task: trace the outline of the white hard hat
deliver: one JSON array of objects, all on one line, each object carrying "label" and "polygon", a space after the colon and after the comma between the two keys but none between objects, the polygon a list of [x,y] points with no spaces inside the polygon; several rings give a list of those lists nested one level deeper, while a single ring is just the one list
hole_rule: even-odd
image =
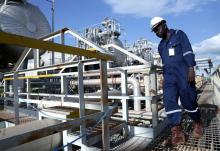
[{"label": "white hard hat", "polygon": [[151,29],[153,30],[160,22],[165,21],[162,17],[155,17],[151,19],[150,24]]}]

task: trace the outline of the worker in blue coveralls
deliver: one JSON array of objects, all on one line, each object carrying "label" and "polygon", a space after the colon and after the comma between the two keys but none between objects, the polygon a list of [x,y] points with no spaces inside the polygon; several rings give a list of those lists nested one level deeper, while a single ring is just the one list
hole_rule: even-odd
[{"label": "worker in blue coveralls", "polygon": [[163,76],[164,80],[163,85],[163,95],[165,110],[170,123],[172,134],[172,145],[184,144],[185,138],[181,128],[182,109],[178,106],[178,98],[180,98],[181,104],[185,111],[187,112],[194,122],[193,123],[193,135],[197,140],[202,136],[203,130],[200,113],[198,109],[196,89],[195,88],[195,75],[194,66],[196,65],[195,58],[191,45],[186,35],[183,31],[179,30],[170,29],[167,27],[166,20],[160,17],[155,17],[151,19],[150,25],[152,30],[161,40],[158,49],[160,55],[162,59],[163,67]]}]

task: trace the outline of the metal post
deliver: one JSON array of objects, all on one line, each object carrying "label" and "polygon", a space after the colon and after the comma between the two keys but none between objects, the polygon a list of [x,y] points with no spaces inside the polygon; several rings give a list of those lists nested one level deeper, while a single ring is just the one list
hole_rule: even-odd
[{"label": "metal post", "polygon": [[[68,135],[67,130],[65,130],[63,131],[62,132],[63,144],[67,144],[68,142]],[[69,147],[66,147],[62,150],[65,151],[69,151],[68,148]],[[62,122],[66,122],[66,120],[62,120]],[[62,118],[64,118],[63,116]],[[66,117],[65,116],[65,118],[66,118]]]},{"label": "metal post", "polygon": [[15,125],[18,125],[19,123],[19,103],[18,88],[18,74],[16,71],[14,74],[13,86],[14,92],[14,103],[15,117]]},{"label": "metal post", "polygon": [[[63,44],[64,46],[65,42],[65,37],[63,29],[61,32],[61,44]],[[65,63],[65,53],[61,53],[61,62],[64,63]]]},{"label": "metal post", "polygon": [[[52,8],[51,6],[52,16],[52,32],[54,32],[54,19],[55,5],[55,0],[50,1],[52,2]],[[51,62],[52,60],[52,65],[56,64],[55,63],[55,53],[53,50],[51,55],[52,59]],[[54,39],[51,40],[54,42]]]},{"label": "metal post", "polygon": [[152,126],[153,128],[157,127],[158,123],[158,107],[157,100],[158,99],[154,98],[152,100]]},{"label": "metal post", "polygon": [[[108,109],[108,92],[107,75],[107,65],[106,61],[102,60],[100,62],[100,71],[101,93],[101,106],[102,112],[106,112]],[[110,148],[109,134],[109,130],[108,119],[104,118],[102,121],[102,139],[103,151],[108,151]]]},{"label": "metal post", "polygon": [[[54,18],[55,14],[54,16],[55,12],[55,0],[45,0],[51,3],[51,8],[52,16],[51,14],[52,23],[51,21],[52,27],[52,32],[54,32],[54,22],[55,18],[54,20],[55,16]],[[55,58],[54,56],[56,55],[54,53],[56,52],[52,51],[51,52],[51,65],[54,65],[55,63],[54,57]],[[54,39],[51,40],[54,41]]]},{"label": "metal post", "polygon": [[[29,80],[32,80],[27,78],[26,80],[26,84],[27,96],[27,100],[30,99],[31,87],[31,81]],[[27,101],[27,108],[29,108],[29,103]]]},{"label": "metal post", "polygon": [[[83,79],[83,65],[81,61],[78,64],[78,85],[79,101],[79,110],[80,118],[84,117],[85,115],[85,109],[84,94]],[[81,135],[84,135],[86,132],[85,124],[85,120],[84,119],[80,127],[80,131]],[[82,144],[85,144],[86,142],[86,137],[82,137]],[[82,146],[83,148],[83,145]]]},{"label": "metal post", "polygon": [[[150,93],[152,97],[157,95],[157,79],[155,70],[152,70],[150,73],[150,87],[151,85],[150,90],[151,90]],[[152,99],[152,126],[155,127],[158,125],[158,110],[157,101],[156,99]]]},{"label": "metal post", "polygon": [[157,95],[157,79],[155,70],[154,70],[150,72],[150,92],[151,96],[153,96]]},{"label": "metal post", "polygon": [[[66,95],[68,90],[67,89],[67,80],[66,76],[61,76],[61,94]],[[61,99],[61,106],[62,106],[64,102],[65,96],[62,96]]]},{"label": "metal post", "polygon": [[[123,70],[125,71],[121,71],[121,91],[123,96],[127,96],[127,70]],[[121,100],[122,104],[122,115],[123,121],[124,119],[127,123],[128,121],[128,101],[127,99],[123,99]]]},{"label": "metal post", "polygon": [[[148,74],[144,75],[144,80],[145,92],[145,96],[150,96],[150,75],[149,74],[147,75]],[[151,112],[151,100],[145,100],[146,112]]]},{"label": "metal post", "polygon": [[6,80],[4,80],[4,100],[7,96],[6,92],[8,91],[8,81]]}]

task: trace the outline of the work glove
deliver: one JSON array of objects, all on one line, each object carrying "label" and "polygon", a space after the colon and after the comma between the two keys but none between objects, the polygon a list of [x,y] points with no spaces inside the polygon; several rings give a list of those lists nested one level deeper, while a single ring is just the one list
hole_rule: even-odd
[{"label": "work glove", "polygon": [[195,82],[195,72],[193,67],[189,67],[188,74],[188,81],[189,83],[194,82]]}]

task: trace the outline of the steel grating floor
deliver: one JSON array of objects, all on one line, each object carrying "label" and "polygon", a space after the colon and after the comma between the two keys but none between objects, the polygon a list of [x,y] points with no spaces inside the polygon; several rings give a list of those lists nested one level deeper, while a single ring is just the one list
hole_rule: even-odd
[{"label": "steel grating floor", "polygon": [[171,143],[171,135],[170,128],[167,128],[162,135],[157,138],[150,144],[148,146],[145,151],[220,151],[220,114],[217,113],[217,109],[216,106],[212,105],[203,105],[200,109],[201,111],[204,128],[204,133],[202,137],[198,140],[197,140],[193,137],[191,133],[192,131],[192,120],[186,115],[184,115],[182,126],[184,130],[184,133],[186,137],[186,143],[182,145],[174,146]]}]

